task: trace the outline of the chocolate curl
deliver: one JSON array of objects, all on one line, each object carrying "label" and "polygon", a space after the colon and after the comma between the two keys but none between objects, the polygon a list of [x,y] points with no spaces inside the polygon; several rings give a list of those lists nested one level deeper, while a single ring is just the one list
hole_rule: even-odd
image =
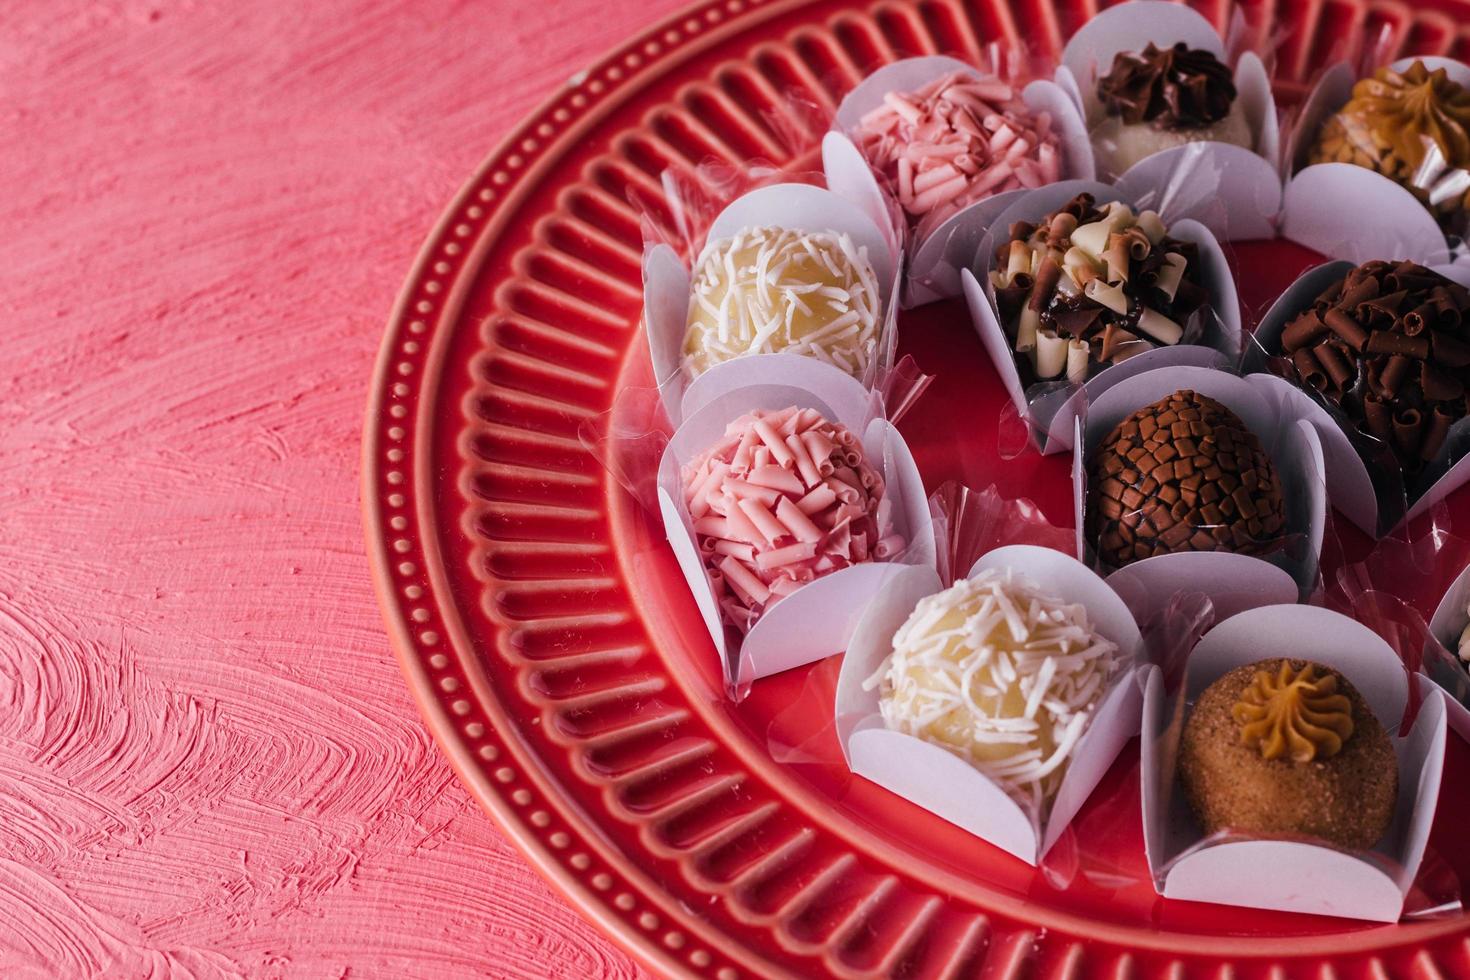
[{"label": "chocolate curl", "polygon": [[1119,348],[1137,342],[1139,338],[1130,332],[1114,324],[1110,324],[1105,328],[1102,342],[1099,359],[1110,363],[1119,352]]},{"label": "chocolate curl", "polygon": [[1018,240],[1025,241],[1029,239],[1036,229],[1035,225],[1029,222],[1023,221],[1016,221],[1010,226],[1009,233],[1009,239],[1013,241]]},{"label": "chocolate curl", "polygon": [[1095,305],[1089,305],[1081,308],[1052,311],[1051,318],[1059,331],[1075,337],[1082,337],[1091,330],[1102,313],[1102,308]]},{"label": "chocolate curl", "polygon": [[1329,329],[1350,346],[1354,350],[1361,351],[1368,340],[1368,336],[1366,332],[1360,325],[1345,314],[1341,309],[1334,308],[1326,311],[1322,318]]},{"label": "chocolate curl", "polygon": [[1191,314],[1205,305],[1209,298],[1208,291],[1202,286],[1188,278],[1184,278],[1179,283],[1174,296],[1171,313],[1174,318],[1181,321],[1186,321]]},{"label": "chocolate curl", "polygon": [[1107,247],[1104,257],[1107,267],[1108,279],[1112,282],[1127,283],[1129,279],[1131,256],[1127,235],[1120,233],[1114,233],[1109,235]]},{"label": "chocolate curl", "polygon": [[1311,348],[1302,348],[1295,351],[1292,356],[1292,363],[1297,375],[1301,382],[1319,391],[1324,390],[1326,385],[1326,375]]},{"label": "chocolate curl", "polygon": [[1385,276],[1383,282],[1385,286],[1391,290],[1422,291],[1431,289],[1441,281],[1439,276],[1426,268],[1411,262],[1405,261],[1394,268],[1392,272]]},{"label": "chocolate curl", "polygon": [[1458,368],[1470,366],[1470,344],[1441,330],[1432,332],[1430,336],[1433,357],[1440,365],[1450,368]]},{"label": "chocolate curl", "polygon": [[1314,302],[1320,305],[1330,305],[1335,304],[1344,291],[1346,279],[1334,282],[1330,285],[1320,294],[1316,298]]},{"label": "chocolate curl", "polygon": [[[1429,339],[1422,336],[1412,337],[1388,331],[1374,331],[1368,338],[1365,346],[1368,353],[1375,354],[1405,355],[1421,360],[1428,357],[1430,344]],[[1330,311],[1328,315],[1330,324],[1331,313],[1336,311]]]},{"label": "chocolate curl", "polygon": [[1361,315],[1367,315],[1368,312],[1381,314],[1390,319],[1394,318],[1407,295],[1403,290],[1389,294],[1381,295],[1367,301],[1359,306],[1357,312]]},{"label": "chocolate curl", "polygon": [[1369,434],[1385,444],[1392,438],[1393,427],[1390,411],[1381,397],[1373,393],[1369,393],[1364,398],[1363,402],[1365,419]]},{"label": "chocolate curl", "polygon": [[1282,335],[1283,349],[1288,353],[1311,344],[1329,332],[1329,328],[1315,308],[1300,314],[1287,326]]},{"label": "chocolate curl", "polygon": [[1431,302],[1425,302],[1418,307],[1404,314],[1396,325],[1400,329],[1407,335],[1412,337],[1420,334],[1433,322],[1437,319],[1437,314]]},{"label": "chocolate curl", "polygon": [[1071,233],[1077,227],[1078,221],[1075,215],[1065,212],[1058,212],[1053,217],[1048,227],[1046,243],[1049,247],[1061,248],[1070,238]]},{"label": "chocolate curl", "polygon": [[1450,428],[1455,420],[1451,414],[1444,410],[1443,406],[1436,406],[1431,414],[1429,424],[1424,436],[1419,455],[1420,459],[1426,462],[1430,461],[1436,456],[1446,440]]},{"label": "chocolate curl", "polygon": [[1353,369],[1347,358],[1335,347],[1330,344],[1324,344],[1317,347],[1314,352],[1317,360],[1325,371],[1333,386],[1339,392],[1346,390],[1353,374]]},{"label": "chocolate curl", "polygon": [[1381,291],[1379,282],[1372,278],[1364,278],[1356,283],[1346,287],[1337,305],[1350,308],[1357,308],[1372,299],[1379,296]]},{"label": "chocolate curl", "polygon": [[1425,399],[1429,401],[1444,402],[1460,399],[1465,393],[1464,384],[1459,380],[1439,370],[1431,363],[1426,361],[1421,363],[1420,380]]},{"label": "chocolate curl", "polygon": [[996,306],[1001,322],[1009,327],[1016,322],[1031,290],[1032,282],[1030,276],[1018,276],[1016,281],[1009,285],[995,289]]},{"label": "chocolate curl", "polygon": [[1443,286],[1439,286],[1430,292],[1430,300],[1436,311],[1436,326],[1441,330],[1453,330],[1461,324],[1464,307],[1455,301],[1454,297],[1450,290]]},{"label": "chocolate curl", "polygon": [[1044,311],[1050,303],[1055,292],[1062,272],[1061,267],[1049,254],[1043,261],[1036,274],[1035,283],[1030,295],[1029,304],[1032,309],[1038,312]]},{"label": "chocolate curl", "polygon": [[1393,438],[1401,459],[1411,459],[1416,457],[1422,444],[1426,420],[1417,409],[1407,408],[1398,413],[1393,419]]},{"label": "chocolate curl", "polygon": [[1392,397],[1396,395],[1408,374],[1410,363],[1409,359],[1401,355],[1394,355],[1389,358],[1382,370],[1379,382],[1379,389],[1385,396]]}]

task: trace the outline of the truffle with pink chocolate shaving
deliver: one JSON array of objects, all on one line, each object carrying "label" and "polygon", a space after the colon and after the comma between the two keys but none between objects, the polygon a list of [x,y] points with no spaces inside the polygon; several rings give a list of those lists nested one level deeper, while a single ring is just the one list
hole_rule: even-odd
[{"label": "truffle with pink chocolate shaving", "polygon": [[897,558],[905,548],[905,541],[893,531],[883,478],[866,460],[857,435],[812,409],[789,408],[778,411],[754,411],[731,422],[719,442],[683,469],[685,499],[704,566],[714,589],[723,621],[744,635],[775,602],[817,578],[858,563]]},{"label": "truffle with pink chocolate shaving", "polygon": [[1002,192],[1044,186],[1058,180],[1061,163],[1058,141],[1048,112],[1032,113],[1011,85],[995,77],[957,70],[934,80],[914,93],[887,92],[882,104],[863,116],[854,135],[856,144],[896,196],[917,236],[922,237],[963,208]]}]

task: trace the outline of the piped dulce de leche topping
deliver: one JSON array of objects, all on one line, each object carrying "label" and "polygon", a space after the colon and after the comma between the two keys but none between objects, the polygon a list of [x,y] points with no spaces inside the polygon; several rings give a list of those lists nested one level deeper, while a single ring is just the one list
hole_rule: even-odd
[{"label": "piped dulce de leche topping", "polygon": [[1060,176],[1060,151],[1049,113],[1032,113],[1009,84],[994,77],[955,72],[936,79],[913,93],[888,92],[883,103],[860,119],[854,139],[866,158],[888,183],[917,233],[923,235],[964,207],[1005,191],[1034,188],[1055,182]]},{"label": "piped dulce de leche topping", "polygon": [[1431,71],[1418,59],[1402,72],[1386,67],[1355,84],[1350,101],[1323,126],[1309,156],[1309,163],[1351,163],[1377,172],[1406,188],[1431,210],[1448,232],[1463,233],[1470,204],[1470,91],[1454,81],[1442,67]]},{"label": "piped dulce de leche topping", "polygon": [[817,578],[854,564],[895,558],[905,549],[904,539],[893,532],[881,475],[867,462],[856,434],[811,409],[789,408],[775,412],[754,411],[730,423],[720,441],[683,470],[685,499],[702,558],[724,620],[743,634],[777,601]]},{"label": "piped dulce de leche topping", "polygon": [[1137,212],[1119,201],[1097,206],[1092,195],[1083,193],[1036,225],[1021,221],[1010,227],[1008,240],[998,248],[990,276],[998,314],[1016,353],[1026,358],[1037,380],[1085,381],[1095,366],[1116,363],[1152,348],[1184,342],[1193,315],[1206,304],[1208,293],[1199,283],[1198,246],[1173,238],[1156,211]]},{"label": "piped dulce de leche topping", "polygon": [[1259,749],[1264,760],[1286,757],[1299,764],[1329,758],[1338,753],[1354,731],[1351,700],[1338,691],[1338,675],[1310,662],[1295,667],[1290,661],[1282,660],[1275,673],[1259,669],[1231,711],[1240,728],[1242,744]]},{"label": "piped dulce de leche topping", "polygon": [[1229,113],[1237,94],[1230,69],[1208,51],[1188,48],[1183,42],[1161,49],[1151,43],[1141,52],[1118,52],[1109,72],[1097,81],[1097,95],[1106,112],[1130,124],[1147,123],[1159,129],[1200,129],[1224,119]]},{"label": "piped dulce de leche topping", "polygon": [[1440,451],[1452,425],[1466,415],[1470,402],[1470,340],[1463,335],[1470,322],[1470,291],[1436,272],[1411,262],[1371,261],[1351,270],[1344,279],[1322,293],[1286,326],[1280,339],[1284,356],[1276,362],[1281,372],[1343,411],[1354,426],[1384,443],[1407,472],[1417,473]]}]

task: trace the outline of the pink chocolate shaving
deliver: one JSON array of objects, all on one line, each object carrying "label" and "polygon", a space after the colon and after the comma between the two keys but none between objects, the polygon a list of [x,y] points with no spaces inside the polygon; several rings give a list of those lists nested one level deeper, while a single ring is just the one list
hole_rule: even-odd
[{"label": "pink chocolate shaving", "polygon": [[913,93],[889,93],[882,104],[860,119],[855,136],[860,149],[888,183],[908,217],[915,233],[922,237],[964,207],[1005,191],[1036,187],[1055,182],[1060,176],[1060,157],[1051,118],[1044,112],[1033,116],[1011,86],[996,78],[955,72],[935,80]]},{"label": "pink chocolate shaving", "polygon": [[794,407],[774,412],[754,411],[732,422],[716,445],[684,469],[685,496],[703,560],[725,621],[744,635],[765,611],[796,588],[821,576],[862,561],[894,559],[904,551],[905,541],[893,531],[882,503],[884,480],[864,459],[860,442],[851,431],[812,412]]}]

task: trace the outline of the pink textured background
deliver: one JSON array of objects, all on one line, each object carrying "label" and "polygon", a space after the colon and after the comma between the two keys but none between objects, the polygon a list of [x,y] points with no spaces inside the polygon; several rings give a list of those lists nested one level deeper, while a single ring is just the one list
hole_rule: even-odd
[{"label": "pink textured background", "polygon": [[676,8],[679,0],[640,0],[640,4],[332,0],[264,3],[229,0],[0,0],[0,461],[0,977],[635,977],[639,970],[543,885],[460,787],[426,734],[390,654],[370,587],[357,508],[358,442],[367,381],[384,319],[422,238],[461,181],[523,112],[612,44]]}]

